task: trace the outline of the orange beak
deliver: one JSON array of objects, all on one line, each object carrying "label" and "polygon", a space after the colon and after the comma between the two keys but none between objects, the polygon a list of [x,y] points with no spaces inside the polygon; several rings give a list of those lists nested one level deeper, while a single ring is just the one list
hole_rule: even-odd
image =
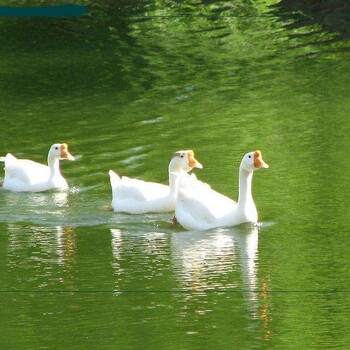
[{"label": "orange beak", "polygon": [[256,150],[254,154],[254,164],[255,168],[269,168],[268,164],[265,163],[262,158],[261,152],[258,150]]},{"label": "orange beak", "polygon": [[68,152],[68,148],[67,143],[66,145],[65,143],[61,145],[61,157],[62,159],[75,160],[75,158]]},{"label": "orange beak", "polygon": [[188,154],[188,163],[189,167],[194,168],[194,167],[202,169],[203,168],[202,164],[197,161],[194,157],[194,153],[193,151],[189,151]]}]

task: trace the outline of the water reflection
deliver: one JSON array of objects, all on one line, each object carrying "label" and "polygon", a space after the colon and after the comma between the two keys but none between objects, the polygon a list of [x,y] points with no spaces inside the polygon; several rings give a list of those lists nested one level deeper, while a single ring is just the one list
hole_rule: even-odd
[{"label": "water reflection", "polygon": [[149,231],[137,231],[125,229],[110,228],[111,238],[111,246],[113,258],[111,264],[114,270],[115,280],[114,289],[118,291],[139,290],[137,291],[152,290],[160,290],[167,289],[168,286],[163,288],[162,285],[166,286],[168,282],[163,276],[165,276],[164,265],[166,265],[168,260],[168,255],[169,235],[163,232],[158,232],[153,230]]},{"label": "water reflection", "polygon": [[[350,5],[341,0],[323,1],[300,1],[296,2],[292,0],[281,0],[273,6],[274,13],[280,17],[286,23],[286,28],[291,29],[290,34],[293,37],[298,38],[308,44],[325,44],[350,38],[350,33],[349,29],[350,23]],[[325,37],[322,31],[328,31],[334,35]],[[318,37],[318,40],[313,40],[314,35]],[[295,31],[300,28],[305,30],[301,31]],[[321,26],[323,30],[316,26]]]},{"label": "water reflection", "polygon": [[25,208],[29,211],[36,210],[41,211],[45,210],[49,212],[53,209],[53,205],[56,208],[61,208],[68,204],[68,193],[65,191],[56,192],[52,192],[24,193],[14,193],[6,191],[2,191],[3,195],[2,198],[6,206],[11,207],[20,207]]},{"label": "water reflection", "polygon": [[123,269],[121,265],[122,255],[122,248],[123,240],[122,233],[120,229],[111,229],[110,231],[112,236],[111,243],[113,259],[112,262],[112,266],[115,272],[115,276],[119,276],[123,273]]},{"label": "water reflection", "polygon": [[[70,287],[73,279],[72,271],[75,263],[76,247],[74,228],[70,227],[56,226],[53,227],[15,224],[16,223],[8,223],[8,245],[7,254],[8,268],[13,276],[16,276],[17,281],[12,285],[21,288],[25,290],[30,288],[34,290],[43,288],[65,284]],[[29,273],[29,280],[24,276]],[[60,267],[59,271],[56,267]]]},{"label": "water reflection", "polygon": [[6,191],[2,191],[1,201],[3,205],[3,209],[1,217],[2,220],[13,220],[11,221],[26,220],[34,221],[39,218],[42,221],[49,221],[53,219],[57,222],[60,218],[65,217],[68,206],[68,200],[69,196],[67,192],[53,192],[31,193],[14,193]]},{"label": "water reflection", "polygon": [[78,226],[90,226],[102,224],[107,222],[113,218],[105,208],[109,197],[103,198],[99,196],[94,197],[91,193],[85,194],[92,191],[86,187],[81,190],[74,187],[68,191],[56,192],[26,193],[16,193],[0,190],[0,221],[11,222],[30,222],[38,226],[44,225],[77,227]]},{"label": "water reflection", "polygon": [[258,256],[258,239],[259,227],[256,225],[242,225],[237,227],[198,232],[180,232],[172,234],[171,247],[171,251],[174,267],[177,277],[182,289],[196,291],[220,290],[227,291],[238,290],[246,293],[250,310],[254,316],[257,316],[258,282],[257,278]]}]

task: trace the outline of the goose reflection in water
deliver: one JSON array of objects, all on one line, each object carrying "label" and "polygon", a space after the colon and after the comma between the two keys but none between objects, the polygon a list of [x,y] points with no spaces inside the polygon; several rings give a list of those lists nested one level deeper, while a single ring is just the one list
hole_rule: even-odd
[{"label": "goose reflection in water", "polygon": [[121,265],[121,262],[123,258],[122,256],[122,252],[123,238],[122,233],[120,229],[111,229],[110,231],[112,236],[111,240],[112,256],[113,254],[112,266],[115,271],[115,274],[118,276],[122,274],[124,270],[123,269]]},{"label": "goose reflection in water", "polygon": [[[8,252],[8,259],[11,269],[19,269],[23,266],[30,266],[33,268],[38,280],[45,276],[46,283],[50,283],[51,278],[55,280],[55,271],[52,267],[56,265],[63,267],[65,272],[71,271],[74,265],[76,250],[76,245],[74,231],[74,227],[54,226],[40,226],[9,223],[8,226],[9,235]],[[18,264],[18,256],[21,260],[20,267]]]},{"label": "goose reflection in water", "polygon": [[[50,214],[55,213],[58,211],[62,211],[62,209],[68,205],[68,193],[59,191],[60,192],[53,191],[49,192],[31,193],[18,193],[6,192],[4,191],[2,197],[4,204],[8,209],[4,214],[9,213],[18,213],[19,215],[32,215],[28,219],[32,219],[33,214],[39,214],[45,216],[45,214]],[[12,211],[11,208],[16,209]]]},{"label": "goose reflection in water", "polygon": [[[154,227],[149,227],[150,231],[146,230],[142,233],[137,230],[133,230],[114,228],[110,228],[111,238],[111,243],[112,255],[111,266],[113,267],[115,279],[115,290],[125,290],[129,288],[135,288],[129,286],[130,281],[139,278],[140,285],[137,288],[141,290],[148,288],[155,290],[160,289],[159,284],[163,284],[164,268],[168,259],[169,236],[167,233],[154,231]],[[137,265],[135,262],[137,256]]]},{"label": "goose reflection in water", "polygon": [[[172,235],[172,255],[174,267],[177,277],[181,284],[181,288],[186,290],[203,291],[213,290],[218,291],[243,291],[247,297],[253,316],[257,317],[258,282],[257,278],[258,248],[258,239],[259,225],[244,224],[236,227],[215,229],[207,231],[179,232]],[[238,280],[236,276],[239,275],[239,269],[242,277]]]}]

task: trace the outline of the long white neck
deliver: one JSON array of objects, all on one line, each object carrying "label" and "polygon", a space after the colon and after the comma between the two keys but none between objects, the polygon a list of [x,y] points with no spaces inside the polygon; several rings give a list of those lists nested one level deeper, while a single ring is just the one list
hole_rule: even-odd
[{"label": "long white neck", "polygon": [[51,177],[53,177],[61,175],[60,171],[59,162],[59,158],[55,157],[53,157],[49,155],[48,158],[48,165],[50,169],[51,175]]},{"label": "long white neck", "polygon": [[169,165],[168,169],[169,173],[169,182],[170,192],[171,192],[175,193],[177,190],[178,184],[178,178],[182,169],[174,164],[173,160],[172,160]]},{"label": "long white neck", "polygon": [[253,200],[252,193],[252,183],[253,171],[249,171],[240,166],[239,177],[239,191],[238,206],[241,208],[247,208],[247,206],[255,205]]},{"label": "long white neck", "polygon": [[175,193],[177,190],[177,181],[179,174],[180,173],[176,172],[169,171],[169,182],[170,192],[171,192]]}]

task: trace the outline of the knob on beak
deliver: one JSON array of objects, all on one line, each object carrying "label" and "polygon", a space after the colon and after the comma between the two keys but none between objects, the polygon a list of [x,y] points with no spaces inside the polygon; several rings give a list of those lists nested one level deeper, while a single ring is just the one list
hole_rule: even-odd
[{"label": "knob on beak", "polygon": [[194,158],[194,155],[193,151],[190,151],[188,154],[188,163],[189,167],[193,168],[195,167],[201,169],[203,168],[202,164],[199,162]]},{"label": "knob on beak", "polygon": [[268,164],[263,161],[261,153],[259,150],[256,150],[254,154],[254,164],[255,168],[269,168]]},{"label": "knob on beak", "polygon": [[75,160],[75,157],[71,155],[68,151],[68,147],[67,144],[62,144],[61,147],[61,158],[64,159],[73,160],[71,161]]}]

